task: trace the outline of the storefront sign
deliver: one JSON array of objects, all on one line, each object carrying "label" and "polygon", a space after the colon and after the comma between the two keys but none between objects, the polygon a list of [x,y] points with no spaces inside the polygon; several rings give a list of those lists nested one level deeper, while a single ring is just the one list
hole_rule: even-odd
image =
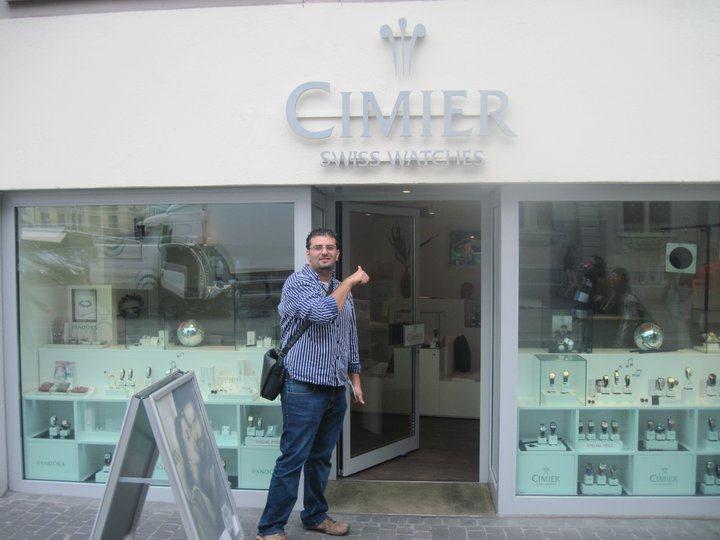
[{"label": "storefront sign", "polygon": [[[398,92],[389,115],[385,115],[374,91],[339,91],[339,100],[334,104],[338,112],[325,116],[342,120],[339,125],[332,125],[313,129],[302,122],[297,111],[298,102],[306,93],[319,92],[331,95],[331,83],[326,81],[311,81],[300,84],[291,91],[286,103],[286,119],[293,132],[302,137],[310,139],[326,139],[337,137],[342,139],[383,137],[388,139],[399,130],[402,138],[441,136],[448,139],[453,139],[489,136],[492,124],[505,136],[514,137],[514,133],[502,117],[509,104],[508,96],[500,90],[402,90]],[[426,149],[404,150],[364,150],[322,151],[320,155],[322,167],[370,167],[388,164],[399,166],[411,166],[432,165],[436,166],[465,165],[477,166],[484,162],[483,151],[476,149]],[[410,75],[416,43],[428,34],[423,24],[416,25],[411,35],[406,34],[407,20],[399,19],[400,34],[396,36],[388,25],[382,25],[379,36],[389,43],[395,74]],[[469,117],[460,104],[467,100],[480,112],[472,115],[477,118],[475,125],[461,129],[457,126],[461,119]],[[353,128],[351,124],[351,101],[360,99],[361,107],[362,126]],[[442,115],[432,115],[433,95],[442,95]],[[442,116],[442,129],[433,133],[432,116]],[[410,117],[421,118],[419,129],[411,130]],[[371,117],[375,118],[375,130],[370,127]]]}]

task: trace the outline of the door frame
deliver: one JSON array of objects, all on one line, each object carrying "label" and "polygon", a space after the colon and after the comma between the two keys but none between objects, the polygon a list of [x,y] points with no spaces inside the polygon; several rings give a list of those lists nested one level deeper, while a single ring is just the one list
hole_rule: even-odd
[{"label": "door frame", "polygon": [[[342,457],[341,466],[338,471],[341,476],[348,476],[384,462],[419,448],[419,367],[417,346],[411,346],[412,361],[412,414],[413,432],[410,436],[354,457],[351,454],[351,407],[348,406],[343,423],[342,440]],[[420,211],[416,209],[405,207],[396,207],[346,201],[342,204],[341,237],[342,235],[341,252],[350,248],[348,225],[350,211],[404,216],[413,218],[412,235],[413,254],[412,285],[411,297],[412,303],[412,319],[415,323],[419,318],[419,304],[418,300],[419,292],[419,245],[418,234]],[[345,267],[348,260],[341,257],[343,274],[347,273]],[[349,404],[351,398],[349,389],[345,394]]]},{"label": "door frame", "polygon": [[[426,201],[430,202],[445,201],[476,201],[481,211],[481,236],[483,256],[481,260],[481,298],[491,298],[493,282],[492,239],[492,197],[498,186],[470,184],[464,185],[429,184],[427,185],[412,185],[412,193],[402,193],[404,185],[384,186],[359,185],[355,186],[343,186],[338,190],[320,192],[317,188],[313,189],[318,201],[324,200],[326,225],[334,230],[338,227],[337,202],[359,202]],[[477,482],[487,484],[490,480],[490,453],[492,432],[491,428],[492,372],[492,325],[483,323],[481,333],[480,391],[481,395],[479,417],[479,473]],[[492,321],[492,307],[489,302],[483,301],[481,307],[482,321]]]}]

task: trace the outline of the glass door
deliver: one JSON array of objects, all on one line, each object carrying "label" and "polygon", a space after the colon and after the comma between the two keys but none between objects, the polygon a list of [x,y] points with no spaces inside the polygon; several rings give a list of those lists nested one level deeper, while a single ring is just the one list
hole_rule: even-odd
[{"label": "glass door", "polygon": [[370,276],[370,284],[353,288],[357,321],[360,358],[363,368],[362,383],[366,405],[351,403],[346,414],[342,442],[342,463],[340,475],[347,476],[419,448],[419,423],[417,387],[417,345],[412,345],[412,325],[418,321],[417,232],[419,209],[352,203],[342,203],[342,265],[344,277],[362,266]]}]

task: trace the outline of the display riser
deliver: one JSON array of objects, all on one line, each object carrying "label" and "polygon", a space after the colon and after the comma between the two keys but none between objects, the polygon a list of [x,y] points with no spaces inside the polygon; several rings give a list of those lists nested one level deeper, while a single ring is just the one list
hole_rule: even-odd
[{"label": "display riser", "polygon": [[579,482],[580,492],[582,495],[597,496],[615,496],[622,495],[623,491],[623,487],[620,485],[612,485],[608,484],[602,485],[594,484],[590,485]]},{"label": "display riser", "polygon": [[700,482],[699,487],[699,491],[704,495],[720,495],[720,484],[710,485],[705,484]]},{"label": "display riser", "polygon": [[640,449],[647,451],[679,451],[679,443],[675,440],[640,440]]}]

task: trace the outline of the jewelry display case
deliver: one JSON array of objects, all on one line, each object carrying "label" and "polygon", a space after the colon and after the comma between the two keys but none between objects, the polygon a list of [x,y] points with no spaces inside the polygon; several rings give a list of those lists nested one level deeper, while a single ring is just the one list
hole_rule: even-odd
[{"label": "jewelry display case", "polygon": [[[521,353],[519,357],[517,491],[519,495],[637,496],[688,495],[716,495],[720,471],[720,443],[718,439],[720,404],[706,387],[711,386],[720,363],[720,356],[686,350],[670,355],[663,353],[621,353],[614,351],[598,351],[582,355]],[[551,401],[543,397],[554,372],[557,385],[565,369],[582,376],[587,390],[583,400]],[[550,444],[551,424],[558,440]],[[712,475],[708,462],[712,462]]]},{"label": "jewelry display case", "polygon": [[538,391],[539,399],[538,405],[554,406],[571,405],[581,405],[585,403],[586,360],[582,356],[575,354],[537,354],[538,374],[539,387]]}]

